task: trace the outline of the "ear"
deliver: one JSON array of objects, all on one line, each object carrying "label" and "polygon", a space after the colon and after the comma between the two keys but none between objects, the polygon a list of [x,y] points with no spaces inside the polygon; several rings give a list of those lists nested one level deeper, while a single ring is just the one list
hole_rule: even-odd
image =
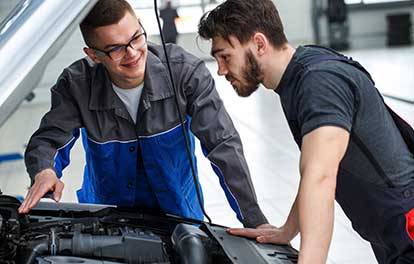
[{"label": "ear", "polygon": [[83,50],[88,57],[90,58],[97,64],[101,62],[94,51],[91,48],[85,47],[84,46]]},{"label": "ear", "polygon": [[262,55],[266,54],[269,48],[269,42],[267,38],[263,33],[258,32],[254,34],[253,38],[253,42],[255,46],[256,50],[258,56],[262,56]]}]

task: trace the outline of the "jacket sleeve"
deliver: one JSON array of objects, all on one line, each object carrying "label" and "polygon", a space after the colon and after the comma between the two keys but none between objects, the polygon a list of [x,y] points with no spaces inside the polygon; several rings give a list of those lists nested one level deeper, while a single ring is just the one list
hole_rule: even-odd
[{"label": "jacket sleeve", "polygon": [[191,73],[186,77],[187,111],[192,118],[191,125],[192,132],[198,137],[201,142],[203,151],[212,164],[213,169],[219,178],[221,185],[232,208],[236,213],[239,219],[245,227],[255,227],[261,224],[268,223],[258,204],[254,188],[250,176],[249,170],[243,153],[243,149],[240,137],[215,88],[214,80],[205,66],[203,62],[199,62]]},{"label": "jacket sleeve", "polygon": [[25,152],[25,162],[27,170],[33,182],[35,175],[42,170],[47,168],[51,168],[55,170],[59,179],[62,175],[62,171],[69,163],[70,150],[79,136],[81,123],[79,111],[74,99],[69,93],[70,85],[69,75],[64,72],[59,78],[56,84],[52,87],[51,92],[52,96],[51,103],[51,108],[44,116],[41,121],[40,126],[36,132],[32,135]]}]

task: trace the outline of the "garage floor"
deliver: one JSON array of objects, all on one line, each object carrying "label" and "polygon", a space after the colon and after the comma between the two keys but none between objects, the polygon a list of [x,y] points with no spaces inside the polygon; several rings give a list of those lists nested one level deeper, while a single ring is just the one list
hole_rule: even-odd
[{"label": "garage floor", "polygon": [[[239,98],[224,78],[216,76],[216,64],[208,61],[208,66],[215,77],[218,89],[232,118],[243,140],[245,155],[249,164],[252,177],[260,204],[271,223],[278,225],[283,224],[295,196],[299,180],[298,166],[299,152],[291,136],[280,105],[278,96],[274,92],[262,89],[248,98]],[[414,101],[414,47],[389,49],[352,51],[346,53],[361,62],[372,74],[381,92],[408,100]],[[25,144],[38,125],[41,117],[50,107],[48,89],[41,89],[36,93],[37,97],[30,103],[25,102],[0,129],[0,155],[11,153],[23,153]],[[335,228],[328,263],[376,263],[375,259],[369,245],[356,234],[339,206],[336,206]],[[215,223],[230,226],[241,226],[227,203],[218,181],[207,160],[203,157],[197,148],[200,178],[204,191],[206,210]],[[0,163],[0,188],[6,194],[24,196],[29,185],[29,180],[22,160]],[[81,184],[84,158],[81,144],[78,143],[72,152],[72,164],[65,171],[63,179],[66,187],[61,201],[76,202],[75,192]],[[414,125],[414,104],[387,99],[388,103],[410,123]],[[293,245],[298,248],[300,238],[295,238]],[[59,72],[58,68],[53,70]]]}]

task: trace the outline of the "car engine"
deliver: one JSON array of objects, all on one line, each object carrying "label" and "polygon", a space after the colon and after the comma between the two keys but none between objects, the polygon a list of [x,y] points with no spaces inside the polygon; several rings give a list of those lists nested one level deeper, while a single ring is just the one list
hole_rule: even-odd
[{"label": "car engine", "polygon": [[[120,208],[116,207],[72,204],[41,203],[27,215],[19,215],[17,209],[20,205],[20,201],[10,196],[0,195],[0,263],[20,263],[25,264],[38,263],[42,264],[59,263],[84,263],[88,264],[103,263],[111,264],[124,263],[245,263],[244,258],[262,258],[254,263],[275,263],[286,264],[297,263],[297,252],[290,247],[257,245],[252,241],[230,236],[226,237],[225,228],[174,216],[169,216],[139,211],[133,208]],[[245,250],[241,253],[237,251],[246,246],[252,250],[251,254]],[[229,245],[227,249],[223,241]]]}]

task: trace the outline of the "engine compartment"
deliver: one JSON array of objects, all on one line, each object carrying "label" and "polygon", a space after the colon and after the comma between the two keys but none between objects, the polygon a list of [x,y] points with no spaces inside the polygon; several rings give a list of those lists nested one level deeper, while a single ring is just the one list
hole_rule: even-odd
[{"label": "engine compartment", "polygon": [[[238,259],[230,254],[241,247],[251,248],[251,252],[236,253],[250,258],[258,259],[257,263],[280,263],[286,264],[297,263],[297,252],[290,247],[280,246],[255,245],[255,241],[234,237],[227,239],[228,249],[225,243],[225,227],[209,224],[195,220],[140,211],[135,208],[126,208],[71,204],[41,203],[27,215],[19,215],[17,209],[20,205],[20,201],[10,196],[0,195],[0,263],[20,263],[24,264],[41,263],[163,263],[243,263],[243,256]],[[219,237],[214,232],[223,232]]]}]

